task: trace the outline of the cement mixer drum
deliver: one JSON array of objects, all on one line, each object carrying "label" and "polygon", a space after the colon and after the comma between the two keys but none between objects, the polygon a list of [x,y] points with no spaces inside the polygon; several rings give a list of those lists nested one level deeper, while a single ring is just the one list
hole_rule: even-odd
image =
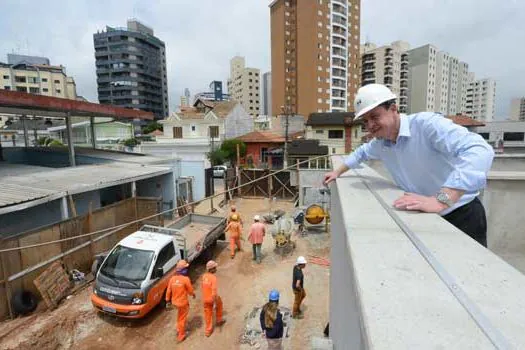
[{"label": "cement mixer drum", "polygon": [[325,211],[321,206],[314,204],[308,207],[305,212],[305,219],[309,224],[314,225],[320,224],[327,216],[326,212]]}]

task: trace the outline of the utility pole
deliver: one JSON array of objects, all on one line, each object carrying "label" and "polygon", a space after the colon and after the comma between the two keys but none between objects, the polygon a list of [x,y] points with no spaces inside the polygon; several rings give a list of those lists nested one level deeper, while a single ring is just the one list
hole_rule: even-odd
[{"label": "utility pole", "polygon": [[284,149],[283,164],[283,168],[287,169],[288,165],[288,139],[289,121],[290,109],[291,111],[290,105],[284,105],[286,106],[281,106],[281,109],[285,117],[285,138]]}]

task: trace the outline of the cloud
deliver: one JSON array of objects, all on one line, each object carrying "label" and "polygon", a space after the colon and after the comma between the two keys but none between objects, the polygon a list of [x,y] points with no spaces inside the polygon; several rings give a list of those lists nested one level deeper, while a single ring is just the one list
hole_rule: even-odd
[{"label": "cloud", "polygon": [[[205,90],[212,80],[226,81],[229,74],[229,59],[235,55],[245,56],[247,65],[266,71],[270,69],[270,23],[269,0],[231,0],[220,2],[213,0],[165,0],[149,1],[83,0],[67,1],[49,0],[45,2],[30,0],[2,0],[2,17],[0,24],[0,61],[6,60],[5,55],[13,51],[49,57],[52,63],[66,65],[68,74],[76,79],[78,93],[93,101],[97,100],[93,34],[107,25],[124,27],[128,18],[136,17],[154,29],[156,35],[166,43],[170,110],[179,104],[179,97],[187,86],[194,93]],[[414,47],[430,43],[467,62],[478,77],[494,77],[497,81],[497,115],[507,114],[512,96],[525,96],[525,79],[518,79],[525,74],[525,29],[525,2],[508,0],[461,1],[443,0],[397,0],[362,0],[362,42],[368,39],[378,44],[384,44],[397,40],[406,40]]]}]

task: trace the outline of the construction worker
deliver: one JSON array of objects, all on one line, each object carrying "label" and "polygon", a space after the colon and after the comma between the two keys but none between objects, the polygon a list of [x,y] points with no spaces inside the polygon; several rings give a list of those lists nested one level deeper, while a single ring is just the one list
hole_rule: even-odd
[{"label": "construction worker", "polygon": [[264,237],[266,232],[266,228],[264,224],[260,222],[260,216],[255,214],[254,219],[254,223],[251,225],[248,236],[248,239],[252,245],[253,256],[253,260],[260,264],[261,260],[261,249]]},{"label": "construction worker", "polygon": [[219,326],[225,323],[225,321],[222,316],[223,310],[223,304],[221,299],[217,292],[217,280],[216,273],[218,264],[215,261],[211,260],[206,263],[207,272],[202,276],[202,295],[204,307],[205,325],[205,335],[209,337],[213,331],[213,310],[214,304],[216,309],[216,325]]},{"label": "construction worker", "polygon": [[230,239],[230,250],[232,260],[235,256],[236,248],[240,251],[242,251],[241,241],[242,227],[238,221],[238,217],[236,213],[230,216],[231,221],[227,226],[225,231],[229,233]]},{"label": "construction worker", "polygon": [[237,215],[238,219],[237,221],[240,223],[241,226],[241,228],[243,223],[242,218],[240,214],[237,210],[235,205],[232,205],[231,207],[231,211],[229,215],[228,216],[227,223],[229,224],[233,215]]},{"label": "construction worker", "polygon": [[304,299],[306,295],[304,288],[304,276],[302,270],[306,267],[307,261],[303,256],[299,256],[296,261],[293,271],[293,281],[292,286],[294,294],[294,302],[292,312],[292,317],[295,318],[302,319],[303,317],[302,311],[300,309],[301,304]]},{"label": "construction worker", "polygon": [[186,323],[189,312],[189,306],[188,295],[192,295],[195,299],[195,294],[190,280],[187,276],[189,264],[184,260],[179,260],[176,266],[176,274],[169,281],[166,293],[166,307],[169,308],[173,305],[177,308],[178,313],[177,318],[177,329],[178,335],[177,340],[180,342],[184,341],[186,337]]},{"label": "construction worker", "polygon": [[355,112],[355,120],[363,119],[369,133],[374,139],[358,148],[346,158],[344,164],[334,171],[327,173],[324,178],[324,184],[329,183],[348,170],[356,167],[364,161],[372,159],[381,159],[396,184],[406,192],[392,204],[397,209],[433,213],[437,213],[482,245],[487,246],[486,232],[487,228],[485,210],[481,202],[477,197],[486,184],[486,176],[491,167],[494,154],[492,147],[479,135],[468,130],[440,114],[432,112],[423,112],[410,115],[401,115],[396,104],[396,96],[386,86],[379,84],[369,84],[359,89],[354,102]]},{"label": "construction worker", "polygon": [[280,294],[277,290],[273,289],[269,294],[269,302],[264,305],[260,314],[260,322],[262,330],[268,342],[268,350],[282,350],[282,340],[284,332],[283,316],[278,307]]}]

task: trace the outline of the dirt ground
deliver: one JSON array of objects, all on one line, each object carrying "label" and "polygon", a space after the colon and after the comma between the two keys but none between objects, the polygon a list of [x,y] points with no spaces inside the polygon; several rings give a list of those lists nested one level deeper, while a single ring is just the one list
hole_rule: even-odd
[{"label": "dirt ground", "polygon": [[[123,320],[95,312],[90,302],[91,285],[62,302],[58,309],[51,311],[41,311],[29,316],[0,323],[0,349],[178,349],[266,349],[266,342],[261,338],[254,347],[240,343],[240,336],[244,333],[245,317],[253,308],[265,304],[270,289],[275,288],[281,292],[281,305],[290,309],[293,303],[293,294],[291,288],[292,271],[295,259],[299,255],[314,255],[329,258],[330,236],[326,233],[311,233],[306,236],[294,236],[297,246],[293,254],[284,258],[273,253],[274,241],[268,234],[263,245],[263,261],[259,266],[252,261],[251,246],[247,241],[243,241],[244,252],[238,253],[234,260],[230,259],[227,242],[221,242],[208,254],[219,263],[218,277],[219,291],[224,303],[226,324],[219,328],[208,338],[204,336],[203,315],[200,293],[200,284],[207,256],[199,259],[190,266],[190,275],[198,297],[190,301],[189,336],[185,342],[177,345],[175,328],[176,311],[157,308],[142,320]],[[307,294],[303,308],[305,315],[303,320],[293,320],[288,338],[284,341],[285,349],[309,349],[312,336],[321,336],[328,317],[329,289],[329,268],[309,263],[305,270],[305,289]],[[244,233],[245,237],[254,214],[268,214],[269,199],[237,199],[236,204],[245,222]],[[271,203],[271,210],[283,209],[292,214],[295,210],[289,202],[276,201]]]}]

